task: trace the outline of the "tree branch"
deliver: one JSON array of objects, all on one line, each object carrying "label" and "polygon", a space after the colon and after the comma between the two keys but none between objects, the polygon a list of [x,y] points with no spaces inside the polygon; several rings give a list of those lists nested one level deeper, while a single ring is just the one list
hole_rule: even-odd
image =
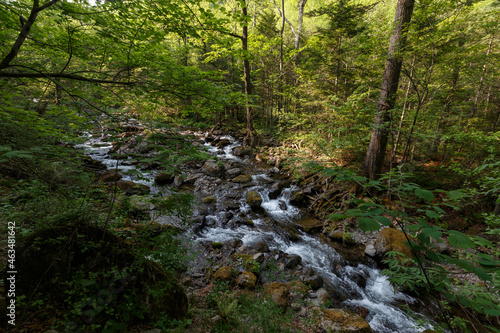
[{"label": "tree branch", "polygon": [[[285,17],[284,16],[284,20],[290,25],[292,32],[293,33],[296,38],[297,36],[297,34],[293,26],[289,20]],[[273,0],[273,4],[274,6],[278,11],[281,17],[283,17],[283,15],[280,9],[276,4],[274,0]]]},{"label": "tree branch", "polygon": [[4,72],[0,71],[0,77],[19,78],[61,78],[87,82],[105,84],[128,85],[133,85],[137,82],[128,82],[111,80],[88,78],[83,76],[67,73],[44,73],[40,72],[36,73],[22,72]]},{"label": "tree branch", "polygon": [[21,22],[25,22],[21,29],[18,37],[15,42],[10,51],[0,63],[0,70],[8,67],[10,63],[17,55],[22,45],[27,37],[30,30],[35,21],[37,16],[39,12],[55,4],[61,0],[53,0],[40,7],[39,6],[39,0],[34,0],[32,9],[29,16],[27,20],[21,20]]}]

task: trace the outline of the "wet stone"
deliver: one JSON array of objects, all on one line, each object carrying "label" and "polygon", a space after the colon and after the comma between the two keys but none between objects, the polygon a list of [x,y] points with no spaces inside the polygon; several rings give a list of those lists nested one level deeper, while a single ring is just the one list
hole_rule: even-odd
[{"label": "wet stone", "polygon": [[228,170],[227,169],[227,174],[231,177],[235,177],[241,174],[242,170],[239,168],[232,168]]},{"label": "wet stone", "polygon": [[315,275],[308,277],[304,278],[304,284],[308,285],[314,290],[316,290],[323,286],[323,280],[320,276],[316,275]]},{"label": "wet stone", "polygon": [[301,257],[297,255],[292,255],[287,261],[285,265],[286,268],[291,269],[295,268],[295,267],[301,263]]}]

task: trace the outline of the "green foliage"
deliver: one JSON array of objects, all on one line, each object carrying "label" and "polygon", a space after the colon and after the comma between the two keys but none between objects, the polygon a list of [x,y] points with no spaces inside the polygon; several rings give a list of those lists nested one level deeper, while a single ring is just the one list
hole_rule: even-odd
[{"label": "green foliage", "polygon": [[[339,179],[353,181],[365,186],[368,191],[375,189],[386,192],[398,199],[400,207],[406,208],[398,210],[364,199],[351,198],[351,203],[355,208],[348,209],[344,212],[330,215],[331,219],[357,218],[360,229],[366,232],[379,230],[383,226],[392,226],[393,221],[412,238],[409,244],[415,258],[405,258],[401,253],[389,252],[384,261],[389,267],[384,272],[397,287],[415,292],[441,292],[449,302],[458,302],[463,306],[481,314],[496,317],[500,310],[495,290],[500,272],[500,260],[496,243],[478,236],[473,236],[454,230],[446,230],[440,226],[439,221],[446,212],[445,209],[457,209],[457,205],[469,196],[465,190],[454,190],[448,191],[423,189],[419,185],[406,181],[412,177],[399,171],[386,174],[378,180],[369,182],[364,178],[340,169],[325,169],[324,172],[329,175],[336,175]],[[473,284],[464,284],[460,281],[455,280],[444,266],[449,265],[473,274],[485,282]],[[453,256],[438,252],[433,244],[443,242],[443,236],[447,239],[449,246],[456,252]],[[483,190],[483,195],[489,195],[490,188]],[[477,251],[478,248],[485,248],[487,253]],[[483,166],[477,170],[484,170],[488,166]],[[496,179],[491,182],[496,184]],[[467,249],[477,249],[472,251]]]},{"label": "green foliage", "polygon": [[254,332],[258,331],[267,332],[287,332],[291,330],[287,326],[291,320],[291,313],[285,313],[283,308],[277,306],[274,302],[269,299],[261,297],[256,294],[248,295],[243,294],[239,295],[229,289],[227,283],[217,283],[208,297],[209,305],[216,308],[223,321],[217,323],[213,330],[216,332],[231,332],[235,331],[242,332]]}]

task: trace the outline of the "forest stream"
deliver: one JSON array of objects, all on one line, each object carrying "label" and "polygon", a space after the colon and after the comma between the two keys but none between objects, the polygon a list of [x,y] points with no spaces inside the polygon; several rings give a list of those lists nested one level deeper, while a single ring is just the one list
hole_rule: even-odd
[{"label": "forest stream", "polygon": [[[217,140],[205,132],[184,131],[180,134],[193,136],[200,149],[205,149],[223,163],[225,172],[233,176],[228,179],[220,174],[207,175],[203,170],[189,170],[190,176],[184,180],[185,190],[192,191],[198,202],[194,210],[194,220],[199,222],[190,226],[184,234],[187,241],[195,244],[194,248],[198,253],[190,268],[190,274],[204,273],[213,263],[205,245],[214,242],[233,245],[239,248],[256,248],[265,244],[269,249],[264,258],[285,256],[288,261],[280,269],[299,267],[298,279],[304,281],[313,276],[320,283],[315,292],[309,292],[312,300],[326,290],[336,307],[354,310],[362,308],[366,313],[366,320],[374,332],[420,332],[432,328],[431,324],[420,324],[426,321],[424,316],[413,312],[411,317],[400,307],[406,304],[414,308],[422,305],[421,301],[394,289],[372,260],[366,260],[362,263],[350,262],[343,258],[332,246],[316,235],[304,232],[299,226],[300,220],[308,217],[307,212],[293,204],[292,196],[296,188],[289,180],[284,181],[278,168],[262,165],[258,165],[245,154],[237,156],[232,152],[242,144],[229,135],[218,136]],[[153,194],[170,190],[164,186],[158,186],[154,181],[157,171],[145,173],[130,158],[117,160],[108,154],[113,145],[106,140],[106,132],[90,135],[85,144],[79,145],[91,159],[103,162],[109,169],[118,168],[124,179],[149,186]],[[252,209],[245,196],[251,191],[256,192],[262,200],[259,209]],[[155,217],[162,224],[179,224],[178,218],[169,216]],[[251,175],[247,182],[234,182],[229,179],[238,175]],[[203,204],[201,199],[210,196],[216,199],[214,204]],[[213,141],[226,143],[217,147]],[[137,170],[141,175],[133,174],[129,170]],[[178,183],[170,185],[173,190]],[[414,319],[419,315],[423,320]],[[262,275],[262,283],[267,278]],[[278,184],[285,184],[282,189]],[[295,263],[290,264],[294,257]]]}]

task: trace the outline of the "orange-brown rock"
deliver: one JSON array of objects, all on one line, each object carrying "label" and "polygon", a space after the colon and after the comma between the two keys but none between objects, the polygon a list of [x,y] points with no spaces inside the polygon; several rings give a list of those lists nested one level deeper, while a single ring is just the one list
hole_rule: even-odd
[{"label": "orange-brown rock", "polygon": [[251,289],[255,288],[255,286],[257,281],[257,277],[251,272],[245,271],[239,275],[236,282],[238,286],[243,287],[241,288]]},{"label": "orange-brown rock", "polygon": [[322,328],[324,331],[342,333],[371,333],[372,330],[367,321],[360,316],[350,311],[341,309],[322,309],[319,313],[318,326]]},{"label": "orange-brown rock", "polygon": [[402,253],[409,258],[413,257],[410,249],[406,243],[407,241],[405,236],[403,232],[398,229],[392,228],[385,228],[381,230],[379,235],[376,240],[374,245],[376,250],[377,255],[381,256],[385,255],[388,251],[394,251]]},{"label": "orange-brown rock", "polygon": [[286,307],[288,304],[290,297],[290,291],[288,285],[284,283],[277,282],[273,282],[265,286],[265,293],[270,296],[274,303],[275,302],[278,306],[282,307]]},{"label": "orange-brown rock", "polygon": [[213,277],[214,280],[217,281],[230,281],[232,277],[232,268],[228,266],[222,266],[224,267],[220,267],[215,273]]}]

